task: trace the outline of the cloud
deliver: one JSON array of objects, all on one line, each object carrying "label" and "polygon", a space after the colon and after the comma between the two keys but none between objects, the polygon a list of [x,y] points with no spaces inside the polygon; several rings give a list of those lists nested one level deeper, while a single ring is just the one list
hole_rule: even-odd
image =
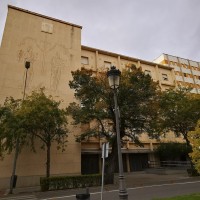
[{"label": "cloud", "polygon": [[194,0],[138,0],[140,1],[132,0],[100,0],[56,0],[30,0],[12,1],[4,0],[4,4],[0,11],[4,11],[3,12],[0,22],[0,32],[3,28],[3,19],[6,14],[5,4],[8,3],[36,12],[56,18],[83,26],[82,33],[82,44],[85,45],[97,48],[151,61],[162,53],[166,53],[199,61],[200,31],[199,27],[200,21],[200,0]]}]

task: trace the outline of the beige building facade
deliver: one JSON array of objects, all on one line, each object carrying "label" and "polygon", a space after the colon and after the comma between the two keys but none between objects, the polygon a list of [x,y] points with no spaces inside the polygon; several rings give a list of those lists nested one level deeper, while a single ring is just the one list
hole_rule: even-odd
[{"label": "beige building facade", "polygon": [[[22,98],[25,79],[25,62],[30,60],[30,68],[28,72],[26,92],[28,95],[33,90],[45,87],[48,94],[52,94],[55,98],[64,100],[62,106],[65,107],[70,102],[74,101],[73,91],[69,89],[68,83],[71,78],[71,71],[81,67],[80,61],[81,57],[81,26],[76,25],[57,20],[18,8],[9,6],[7,18],[4,32],[0,50],[0,102],[2,104],[6,97],[12,96],[15,98]],[[36,154],[25,148],[18,158],[16,173],[18,176],[18,186],[29,186],[39,184],[39,177],[45,175],[45,166],[46,152],[39,149],[39,143]],[[80,144],[75,142],[73,134],[70,134],[68,138],[69,141],[65,152],[57,151],[54,145],[51,151],[51,175],[66,174],[80,174],[81,158]],[[0,161],[0,187],[9,187],[9,181],[12,171],[14,153]],[[74,132],[77,132],[79,128],[75,128]]]},{"label": "beige building facade", "polygon": [[[97,49],[81,45],[81,26],[69,23],[36,13],[12,6],[8,6],[8,13],[4,32],[0,50],[0,103],[2,104],[7,96],[12,96],[15,98],[22,98],[25,79],[25,62],[29,61],[31,66],[28,72],[26,92],[28,94],[33,90],[45,87],[47,93],[53,95],[54,99],[63,99],[62,107],[66,107],[71,102],[75,101],[73,91],[69,88],[68,83],[72,79],[71,72],[83,67],[94,70],[103,69],[108,70],[112,64],[121,70],[127,65],[134,64],[138,67],[141,67],[143,71],[151,76],[153,80],[158,82],[162,90],[175,87],[178,81],[174,66],[161,62],[151,62]],[[74,134],[81,133],[81,127],[71,127],[68,139],[68,144],[65,152],[60,152],[53,146],[51,153],[51,175],[57,175],[95,173],[100,172],[101,168],[101,150],[103,139],[97,138],[89,138],[87,141],[80,143],[75,142]],[[39,177],[45,176],[45,151],[40,150],[38,142],[37,154],[32,152],[27,148],[23,150],[20,154],[18,159],[16,173],[18,177],[17,187],[39,185]],[[132,142],[127,141],[122,150],[123,156],[124,168],[127,172],[146,169],[149,160],[153,161],[156,159],[153,152],[158,143],[156,140],[151,140],[144,134],[140,137],[145,147],[138,147]],[[0,161],[0,188],[8,188],[12,170],[14,153],[6,156],[4,160]],[[173,141],[178,140],[173,134],[169,134],[168,138],[162,140]]]},{"label": "beige building facade", "polygon": [[164,65],[169,66],[174,68],[174,72],[175,76],[176,84],[177,87],[188,87],[192,89],[191,92],[193,93],[200,94],[200,62],[193,61],[188,59],[181,58],[179,57],[166,54],[163,54],[153,61],[156,63],[159,63]]}]

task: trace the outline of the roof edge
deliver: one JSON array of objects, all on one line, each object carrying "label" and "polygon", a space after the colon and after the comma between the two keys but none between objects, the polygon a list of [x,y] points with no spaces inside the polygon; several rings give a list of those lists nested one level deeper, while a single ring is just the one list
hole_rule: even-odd
[{"label": "roof edge", "polygon": [[144,64],[148,64],[153,66],[157,66],[156,65],[160,67],[169,69],[173,69],[174,68],[167,65],[163,65],[158,63],[153,62],[140,59],[124,55],[116,53],[103,50],[87,46],[83,45],[81,45],[81,48],[82,50],[97,51],[103,54],[109,55],[117,57],[120,56],[122,58],[134,61],[138,61]]},{"label": "roof edge", "polygon": [[55,21],[61,23],[76,27],[82,29],[82,26],[67,22],[65,22],[65,21],[54,18],[44,15],[34,12],[24,9],[14,6],[10,5],[8,5],[8,9],[9,8],[20,11],[33,15],[44,18]]}]

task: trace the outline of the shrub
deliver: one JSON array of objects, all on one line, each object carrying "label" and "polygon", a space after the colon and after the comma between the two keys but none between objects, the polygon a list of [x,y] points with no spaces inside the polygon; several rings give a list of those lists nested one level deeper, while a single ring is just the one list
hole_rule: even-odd
[{"label": "shrub", "polygon": [[190,149],[185,143],[171,142],[167,142],[169,143],[160,143],[160,144],[156,150],[155,149],[155,153],[160,157],[160,160],[173,160],[180,159],[181,155],[182,156],[186,157],[191,150]]},{"label": "shrub", "polygon": [[195,176],[200,176],[200,175],[196,169],[187,169],[188,176],[192,177]]},{"label": "shrub", "polygon": [[93,186],[97,186],[101,185],[101,175],[99,174],[91,174],[93,175],[89,175],[71,176],[67,176],[51,177],[47,178],[45,177],[41,177],[40,180],[41,191],[56,190],[66,189],[77,188],[88,187]]}]

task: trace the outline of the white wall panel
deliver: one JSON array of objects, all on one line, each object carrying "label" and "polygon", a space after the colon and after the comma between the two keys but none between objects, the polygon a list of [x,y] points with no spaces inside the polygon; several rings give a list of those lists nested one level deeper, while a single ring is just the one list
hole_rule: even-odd
[{"label": "white wall panel", "polygon": [[198,63],[194,61],[189,61],[190,65],[196,67],[198,67]]},{"label": "white wall panel", "polygon": [[181,71],[180,68],[181,67],[175,66],[174,70],[177,71]]},{"label": "white wall panel", "polygon": [[200,85],[200,80],[199,79],[195,79],[195,83]]},{"label": "white wall panel", "polygon": [[181,76],[176,76],[176,80],[179,81],[183,81],[183,77]]},{"label": "white wall panel", "polygon": [[189,65],[188,64],[188,60],[187,59],[179,58],[180,63],[185,64]]},{"label": "white wall panel", "polygon": [[185,73],[191,74],[191,70],[190,69],[182,68],[182,72]]},{"label": "white wall panel", "polygon": [[200,71],[192,70],[193,75],[195,75],[200,76]]},{"label": "white wall panel", "polygon": [[192,78],[188,78],[186,77],[184,78],[185,82],[192,83],[194,83],[194,80]]},{"label": "white wall panel", "polygon": [[178,62],[178,61],[177,57],[169,55],[168,56],[169,60],[171,61]]}]

